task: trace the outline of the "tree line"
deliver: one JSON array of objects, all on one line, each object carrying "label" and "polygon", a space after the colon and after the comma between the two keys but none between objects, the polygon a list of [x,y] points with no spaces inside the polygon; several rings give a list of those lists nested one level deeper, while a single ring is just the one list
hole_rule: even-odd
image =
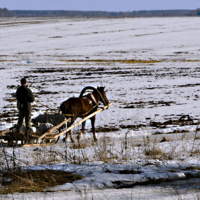
[{"label": "tree line", "polygon": [[76,17],[90,17],[103,18],[130,17],[146,17],[167,16],[199,16],[200,14],[200,8],[193,10],[146,10],[127,12],[116,12],[96,11],[76,11],[56,10],[9,10],[5,8],[1,9],[0,7],[0,17],[67,17],[71,18]]},{"label": "tree line", "polygon": [[9,11],[5,8],[1,9],[0,7],[0,17],[12,17],[13,15],[13,13]]}]

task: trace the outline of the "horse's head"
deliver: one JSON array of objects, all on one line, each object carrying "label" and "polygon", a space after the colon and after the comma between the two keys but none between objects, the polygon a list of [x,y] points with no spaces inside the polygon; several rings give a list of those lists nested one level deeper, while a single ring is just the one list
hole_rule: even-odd
[{"label": "horse's head", "polygon": [[109,100],[107,99],[106,92],[104,90],[105,87],[97,87],[97,89],[101,96],[100,95],[100,100],[105,106],[109,104]]}]

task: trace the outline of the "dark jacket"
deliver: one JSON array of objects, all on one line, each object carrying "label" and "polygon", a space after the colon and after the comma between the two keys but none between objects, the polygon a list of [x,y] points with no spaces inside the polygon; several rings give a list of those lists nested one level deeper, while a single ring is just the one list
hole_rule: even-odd
[{"label": "dark jacket", "polygon": [[27,87],[23,85],[22,85],[17,89],[16,94],[17,101],[21,104],[23,104],[22,108],[18,108],[21,110],[31,112],[31,101],[32,103],[35,99],[35,98],[31,90]]}]

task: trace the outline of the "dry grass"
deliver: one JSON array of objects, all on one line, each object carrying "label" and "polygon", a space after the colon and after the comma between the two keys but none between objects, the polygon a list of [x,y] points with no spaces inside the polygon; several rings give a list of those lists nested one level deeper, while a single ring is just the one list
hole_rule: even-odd
[{"label": "dry grass", "polygon": [[[171,146],[171,150],[167,152],[161,148],[161,140],[149,141],[149,138],[144,138],[143,144],[139,148],[131,144],[131,137],[124,140],[119,141],[117,145],[109,136],[110,132],[106,129],[102,129],[103,126],[98,129],[104,131],[104,136],[96,143],[92,143],[83,137],[80,141],[74,144],[66,143],[62,150],[55,147],[45,148],[37,148],[33,151],[29,153],[33,161],[30,166],[43,164],[43,165],[47,164],[51,165],[56,163],[75,164],[81,165],[84,162],[88,162],[100,161],[103,163],[114,163],[121,164],[125,162],[128,163],[138,159],[144,160],[142,166],[151,165],[156,165],[157,160],[164,163],[169,160],[173,160],[175,161],[180,159],[182,155],[176,147],[182,143],[185,147],[185,138],[183,137],[181,142]],[[6,162],[10,169],[2,177],[2,186],[1,194],[17,192],[27,192],[44,191],[48,187],[53,187],[57,184],[61,183],[55,178],[57,171],[43,171],[44,176],[39,179],[36,177],[41,173],[32,170],[19,172],[13,174],[9,171],[20,167],[21,163],[15,158],[15,150],[13,147],[13,155],[8,158],[3,153],[1,157],[6,158],[3,164]],[[116,169],[116,173],[123,174],[141,174],[140,170],[136,170],[130,167],[122,170]],[[127,183],[128,185],[122,181],[116,182],[116,188],[134,187],[134,183]],[[183,170],[199,170],[199,168],[191,166]],[[145,184],[154,184],[154,180],[148,180]],[[89,146],[92,153],[88,153],[88,148]],[[3,181],[10,178],[14,181]],[[165,182],[165,179],[160,179],[159,182]],[[194,147],[195,146],[196,136],[194,137]],[[130,145],[124,145],[126,141]],[[19,187],[16,186],[19,181],[20,183]],[[138,148],[142,150],[134,151]],[[192,149],[197,151],[196,147]],[[73,134],[77,135],[78,131]],[[137,151],[137,155],[133,154]],[[194,154],[191,156],[195,156],[198,154]],[[106,173],[114,173],[108,171]],[[164,142],[167,142],[165,137]],[[24,165],[29,166],[29,163]],[[186,152],[189,154],[192,152]],[[63,175],[64,178],[65,173]]]},{"label": "dry grass", "polygon": [[53,187],[67,183],[71,183],[77,180],[79,180],[83,178],[82,176],[67,172],[61,171],[49,170],[45,169],[47,170],[36,170],[38,171],[32,170],[27,170],[29,171],[24,170],[14,171],[16,172],[9,171],[5,173],[2,174],[1,182],[2,188],[1,186],[0,192],[1,194],[5,194],[17,192],[21,193],[28,192],[43,192],[46,188],[51,187]]},{"label": "dry grass", "polygon": [[18,60],[0,60],[0,62],[13,62]]},{"label": "dry grass", "polygon": [[112,60],[106,59],[108,60],[104,59],[91,60],[87,59],[89,60],[80,60],[76,59],[78,60],[61,60],[59,61],[66,62],[86,62],[91,63],[95,62],[100,63],[120,63],[133,64],[138,63],[136,64],[141,63],[149,63],[149,64],[162,62],[165,60],[132,60],[134,59],[128,60]]},{"label": "dry grass", "polygon": [[[147,60],[134,60],[136,59],[118,60],[102,59],[91,60],[87,59],[87,60],[78,59],[74,60],[76,59],[73,59],[69,60],[59,60],[62,62],[70,62],[74,63],[78,62],[89,63],[95,63],[93,62],[98,63],[118,63],[135,64],[149,64],[165,62],[165,60],[151,60],[153,59]],[[171,60],[174,62],[200,62],[200,60]]]},{"label": "dry grass", "polygon": [[88,141],[86,140],[76,143],[74,143],[72,148],[75,149],[83,149],[89,146]]}]

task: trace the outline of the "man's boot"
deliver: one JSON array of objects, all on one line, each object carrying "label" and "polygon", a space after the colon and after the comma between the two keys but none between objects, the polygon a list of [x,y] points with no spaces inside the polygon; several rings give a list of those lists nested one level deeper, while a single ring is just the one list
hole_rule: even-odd
[{"label": "man's boot", "polygon": [[17,132],[17,134],[20,134],[18,135],[22,134],[21,127],[17,126],[16,128]]}]

